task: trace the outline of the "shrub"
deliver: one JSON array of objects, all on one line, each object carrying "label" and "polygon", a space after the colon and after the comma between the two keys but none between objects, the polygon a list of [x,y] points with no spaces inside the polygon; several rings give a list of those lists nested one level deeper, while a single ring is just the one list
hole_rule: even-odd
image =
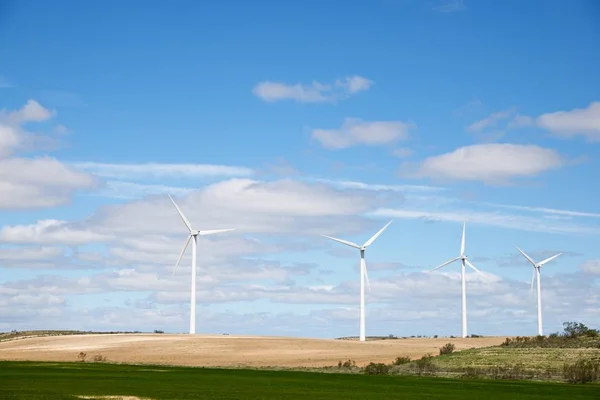
[{"label": "shrub", "polygon": [[438,335],[434,335],[433,338],[437,339],[438,337]]},{"label": "shrub", "polygon": [[87,353],[83,352],[80,352],[78,355],[78,357],[79,361],[84,362],[85,362],[86,356],[87,358]]},{"label": "shrub", "polygon": [[410,363],[411,361],[410,357],[406,356],[399,356],[394,360],[392,364],[395,365],[402,365]]},{"label": "shrub", "polygon": [[374,363],[372,362],[370,363],[364,367],[363,372],[368,375],[385,375],[389,373],[390,368],[391,367],[383,363]]},{"label": "shrub", "polygon": [[581,384],[593,382],[600,380],[600,361],[594,360],[579,359],[573,364],[565,364],[563,368],[563,376],[566,381],[570,383],[577,383]]},{"label": "shrub", "polygon": [[434,358],[431,354],[428,354],[415,361],[415,367],[418,374],[420,375],[434,372],[436,369],[436,367],[433,361],[433,357]]},{"label": "shrub", "polygon": [[441,355],[452,354],[455,349],[455,345],[451,343],[447,343],[447,344],[440,348],[439,351],[439,355]]},{"label": "shrub", "polygon": [[93,359],[94,362],[105,362],[107,360],[106,356],[100,355],[95,355]]},{"label": "shrub", "polygon": [[338,368],[351,368],[356,367],[356,364],[354,360],[348,360],[343,362],[341,361],[338,362]]}]

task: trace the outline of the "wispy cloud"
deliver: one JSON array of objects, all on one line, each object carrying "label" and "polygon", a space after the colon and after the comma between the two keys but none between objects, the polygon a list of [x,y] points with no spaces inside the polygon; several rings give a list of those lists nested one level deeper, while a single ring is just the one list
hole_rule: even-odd
[{"label": "wispy cloud", "polygon": [[481,100],[477,98],[474,98],[464,105],[458,108],[452,112],[452,116],[459,117],[477,110],[481,108],[483,104]]},{"label": "wispy cloud", "polygon": [[54,107],[69,107],[78,108],[88,106],[83,99],[79,94],[70,92],[53,90],[46,90],[39,93],[38,97],[44,102]]},{"label": "wispy cloud", "polygon": [[451,1],[446,1],[443,3],[437,6],[433,7],[433,10],[438,12],[447,13],[451,13],[466,10],[467,8],[464,2],[464,0],[449,0]]},{"label": "wispy cloud", "polygon": [[408,185],[399,185],[377,184],[370,184],[356,181],[340,180],[331,180],[327,179],[311,178],[310,180],[329,184],[334,187],[346,189],[354,189],[374,191],[412,192],[438,192],[446,190],[446,188],[434,186]]},{"label": "wispy cloud", "polygon": [[0,88],[9,88],[14,86],[10,80],[6,77],[4,75],[0,75]]},{"label": "wispy cloud", "polygon": [[575,217],[579,217],[600,218],[600,214],[598,213],[583,212],[577,211],[554,209],[550,208],[538,207],[525,206],[513,205],[508,205],[493,203],[480,203],[496,207],[518,210],[537,212],[541,213],[561,215]]},{"label": "wispy cloud", "polygon": [[506,119],[516,111],[515,107],[510,109],[493,113],[488,116],[469,125],[466,129],[469,132],[480,132],[484,129],[493,126],[498,122]]},{"label": "wispy cloud", "polygon": [[569,234],[596,234],[600,233],[600,228],[574,223],[561,221],[545,220],[529,216],[511,214],[495,212],[476,211],[465,209],[443,210],[412,209],[406,208],[399,209],[381,208],[366,214],[369,216],[406,219],[415,219],[435,221],[456,222],[465,222],[511,229],[538,232]]},{"label": "wispy cloud", "polygon": [[244,167],[206,164],[175,164],[155,163],[133,164],[115,164],[88,162],[78,162],[71,164],[76,168],[83,170],[100,177],[118,179],[168,178],[192,178],[215,177],[239,177],[250,176],[255,172],[252,169]]},{"label": "wispy cloud", "polygon": [[472,134],[481,141],[486,142],[493,142],[497,141],[505,136],[509,130],[530,126],[534,123],[531,117],[519,114],[516,107],[511,107],[511,108],[493,113],[469,125],[465,129],[466,131]]},{"label": "wispy cloud", "polygon": [[182,187],[154,184],[144,184],[120,181],[107,181],[104,186],[101,187],[97,190],[89,192],[90,195],[120,199],[138,199],[153,195],[166,194],[170,194],[176,196],[184,196],[198,189],[196,188]]},{"label": "wispy cloud", "polygon": [[265,101],[269,102],[273,102],[285,100],[291,100],[303,103],[312,103],[335,102],[349,97],[359,92],[367,90],[373,85],[372,81],[360,76],[357,75],[338,80],[331,84],[325,84],[315,81],[310,84],[304,84],[300,83],[292,84],[288,84],[280,82],[264,81],[257,84],[252,90],[253,94]]}]

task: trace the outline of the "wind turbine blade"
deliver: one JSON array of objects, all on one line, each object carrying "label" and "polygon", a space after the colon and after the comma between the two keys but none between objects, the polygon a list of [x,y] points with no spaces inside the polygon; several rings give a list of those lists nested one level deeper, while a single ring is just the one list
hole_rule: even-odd
[{"label": "wind turbine blade", "polygon": [[393,220],[389,222],[375,234],[362,246],[365,247],[366,247],[372,244],[383,232],[393,221]]},{"label": "wind turbine blade", "polygon": [[534,293],[533,292],[533,289],[535,277],[536,276],[535,271],[536,273],[535,268],[532,268],[532,277],[530,289],[530,294]]},{"label": "wind turbine blade", "polygon": [[192,227],[190,223],[179,208],[173,199],[170,195],[168,195],[171,201],[175,207],[182,220],[191,232],[192,231]]},{"label": "wind turbine blade", "polygon": [[542,266],[550,261],[551,261],[563,254],[564,253],[559,253],[542,261],[537,264],[540,266]]},{"label": "wind turbine blade", "polygon": [[516,246],[515,246],[520,253],[535,267],[536,265],[536,263],[524,252],[519,248]]},{"label": "wind turbine blade", "polygon": [[466,224],[467,223],[463,222],[463,229],[461,245],[461,253],[459,254],[464,255],[465,253],[465,236]]},{"label": "wind turbine blade", "polygon": [[465,259],[465,263],[471,268],[478,273],[482,275],[484,274],[474,266],[469,260]]},{"label": "wind turbine blade", "polygon": [[234,228],[232,229],[227,229],[213,230],[209,230],[199,231],[199,235],[203,236],[205,235],[209,235],[226,232],[234,231],[236,229]]},{"label": "wind turbine blade", "polygon": [[444,263],[437,267],[432,270],[428,271],[429,272],[434,272],[434,271],[439,269],[451,263],[460,259],[460,257],[456,257]]},{"label": "wind turbine blade", "polygon": [[325,235],[321,235],[321,236],[337,242],[359,249],[361,248],[359,245],[355,244],[355,243],[340,239]]},{"label": "wind turbine blade", "polygon": [[181,252],[178,259],[174,269],[173,271],[173,275],[174,275],[178,268],[180,262],[183,256],[185,251],[187,248],[192,237],[192,235],[189,235]]}]

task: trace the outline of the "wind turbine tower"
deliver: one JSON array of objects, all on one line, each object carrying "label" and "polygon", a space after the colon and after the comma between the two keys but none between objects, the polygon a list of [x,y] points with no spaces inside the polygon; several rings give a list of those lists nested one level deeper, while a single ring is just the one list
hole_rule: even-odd
[{"label": "wind turbine tower", "polygon": [[201,231],[193,229],[189,221],[179,208],[171,196],[168,195],[176,209],[183,222],[189,231],[189,234],[173,271],[173,275],[174,275],[185,252],[191,239],[193,239],[192,246],[192,260],[191,283],[190,308],[189,334],[195,334],[196,330],[196,325],[195,321],[196,313],[196,287],[197,265],[197,237],[219,233],[232,231],[236,229],[207,230]]},{"label": "wind turbine tower", "polygon": [[466,266],[468,266],[477,272],[481,274],[481,273],[468,259],[465,253],[465,233],[466,225],[467,224],[463,223],[463,230],[462,237],[460,254],[459,256],[448,261],[428,272],[432,272],[441,268],[456,261],[461,260],[461,264],[462,266],[461,271],[462,293],[462,337],[465,338],[467,337],[467,314],[466,291],[466,282],[465,278]]},{"label": "wind turbine tower", "polygon": [[361,246],[352,242],[340,239],[325,235],[321,235],[321,236],[357,249],[360,251],[360,332],[359,341],[365,341],[365,292],[364,294],[365,278],[370,292],[370,284],[367,271],[365,259],[365,254],[366,248],[374,242],[392,222],[391,220],[382,228]]},{"label": "wind turbine tower", "polygon": [[551,261],[560,256],[563,253],[559,253],[544,260],[538,263],[535,262],[535,261],[519,248],[515,246],[520,253],[531,263],[533,267],[533,271],[531,284],[530,291],[534,290],[533,289],[533,284],[537,277],[537,303],[538,325],[538,335],[543,335],[542,330],[542,314],[541,291],[541,284],[540,280],[541,276],[541,267],[550,261]]}]

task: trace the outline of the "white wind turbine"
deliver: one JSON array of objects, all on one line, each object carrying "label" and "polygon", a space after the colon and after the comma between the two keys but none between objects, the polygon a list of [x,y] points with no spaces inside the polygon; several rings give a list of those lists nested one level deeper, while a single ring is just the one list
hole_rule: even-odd
[{"label": "white wind turbine", "polygon": [[179,215],[189,231],[189,235],[181,252],[172,274],[174,275],[191,239],[193,238],[192,251],[191,291],[190,302],[190,323],[189,334],[195,334],[196,328],[195,318],[196,316],[196,279],[197,271],[196,273],[197,263],[197,235],[201,236],[232,231],[236,229],[206,230],[202,231],[194,230],[189,222],[170,195],[168,195],[171,201],[175,207]]},{"label": "white wind turbine", "polygon": [[393,221],[390,221],[367,241],[361,246],[351,242],[325,235],[320,235],[324,237],[360,250],[360,334],[359,341],[365,341],[365,303],[364,288],[365,278],[370,291],[371,290],[365,260],[365,249],[374,242]]},{"label": "white wind turbine", "polygon": [[467,265],[471,268],[477,272],[481,274],[481,272],[466,258],[468,258],[465,254],[465,230],[467,224],[463,223],[463,230],[462,237],[460,254],[459,256],[448,261],[428,272],[432,272],[445,266],[453,262],[460,260],[462,266],[461,270],[462,292],[462,337],[465,338],[467,337],[467,314],[466,297],[466,293],[465,266]]},{"label": "white wind turbine", "polygon": [[542,316],[541,293],[541,289],[540,274],[542,266],[560,256],[563,253],[559,253],[544,260],[538,263],[535,263],[532,258],[531,258],[517,246],[515,246],[520,253],[531,263],[533,267],[533,271],[531,284],[530,291],[533,291],[533,286],[534,280],[537,276],[537,302],[538,324],[538,335],[543,335],[542,330]]}]

